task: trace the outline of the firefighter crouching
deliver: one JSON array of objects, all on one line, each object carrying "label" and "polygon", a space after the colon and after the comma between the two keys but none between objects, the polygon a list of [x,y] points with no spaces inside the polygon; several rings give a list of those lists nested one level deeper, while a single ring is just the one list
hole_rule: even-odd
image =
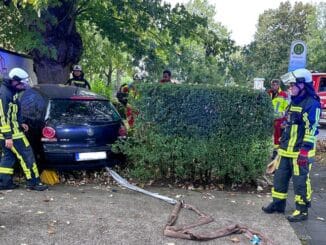
[{"label": "firefighter crouching", "polygon": [[277,154],[277,150],[279,147],[281,134],[282,132],[282,125],[286,119],[285,116],[285,112],[288,105],[287,94],[283,91],[281,90],[280,85],[280,80],[274,78],[271,82],[271,88],[268,92],[268,93],[271,97],[273,105],[274,111],[274,136],[273,134],[274,140],[274,148],[272,156],[272,160],[274,160]]},{"label": "firefighter crouching", "polygon": [[290,83],[291,102],[286,112],[287,118],[286,125],[281,137],[278,153],[281,157],[279,166],[278,166],[274,175],[274,185],[272,192],[273,201],[267,206],[262,208],[264,212],[269,213],[277,212],[284,213],[285,209],[289,182],[291,177],[293,177],[293,182],[295,198],[295,212],[286,218],[291,222],[305,221],[308,217],[308,209],[311,205],[311,198],[312,192],[309,175],[316,149],[316,137],[318,133],[318,124],[321,108],[319,99],[314,90],[312,83],[312,75],[307,69],[298,69],[292,72],[293,79]]},{"label": "firefighter crouching", "polygon": [[0,163],[0,189],[2,190],[18,188],[18,185],[14,184],[12,176],[14,172],[13,166],[17,159],[18,159],[26,177],[26,188],[31,190],[42,191],[48,188],[48,187],[40,182],[39,174],[32,149],[23,131],[28,131],[28,125],[23,123],[21,114],[20,105],[18,98],[19,93],[27,88],[29,76],[27,72],[20,68],[13,68],[9,73],[9,79],[4,80],[0,88],[0,142],[2,150],[2,155]]}]

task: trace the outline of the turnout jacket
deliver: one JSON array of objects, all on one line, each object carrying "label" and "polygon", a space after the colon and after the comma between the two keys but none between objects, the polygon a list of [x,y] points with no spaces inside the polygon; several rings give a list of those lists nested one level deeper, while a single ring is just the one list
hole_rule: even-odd
[{"label": "turnout jacket", "polygon": [[18,97],[19,93],[12,88],[11,88],[9,80],[4,80],[1,85],[0,90],[0,139],[14,139],[23,138],[24,134],[21,129],[21,124],[23,123],[21,113],[21,108],[20,103]]},{"label": "turnout jacket", "polygon": [[79,87],[86,88],[90,90],[91,90],[91,88],[89,82],[84,78],[84,74],[83,73],[79,76],[78,77],[73,75],[73,78],[71,78],[64,84],[66,85]]},{"label": "turnout jacket", "polygon": [[286,114],[286,126],[283,132],[281,137],[280,144],[279,155],[292,158],[297,158],[300,150],[308,151],[308,157],[312,157],[315,155],[316,141],[316,137],[318,134],[318,123],[321,111],[320,102],[313,96],[306,94],[306,95],[292,99],[291,103],[288,107]]},{"label": "turnout jacket", "polygon": [[288,106],[287,94],[279,88],[278,92],[273,92],[273,90],[269,90],[268,93],[270,96],[271,97],[274,110],[274,119],[280,119],[284,117],[286,109]]}]

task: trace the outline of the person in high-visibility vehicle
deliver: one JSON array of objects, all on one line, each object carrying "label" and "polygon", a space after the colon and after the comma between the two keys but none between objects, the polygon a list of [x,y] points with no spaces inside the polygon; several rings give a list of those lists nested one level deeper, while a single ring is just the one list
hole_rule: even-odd
[{"label": "person in high-visibility vehicle", "polygon": [[316,94],[312,82],[312,75],[307,69],[297,69],[291,73],[293,78],[288,81],[290,86],[291,102],[286,112],[287,118],[286,125],[281,137],[278,153],[281,156],[279,164],[274,175],[274,186],[272,189],[272,194],[273,200],[269,205],[261,208],[266,213],[272,213],[277,212],[284,213],[285,209],[288,189],[290,178],[293,177],[293,182],[295,197],[295,211],[287,219],[291,222],[305,221],[308,217],[308,209],[311,205],[312,190],[310,181],[309,174],[316,151],[316,137],[318,134],[318,123],[321,111],[320,99]]},{"label": "person in high-visibility vehicle", "polygon": [[271,82],[271,88],[268,92],[272,100],[274,111],[274,148],[271,159],[274,160],[277,154],[277,150],[279,147],[281,134],[282,132],[282,125],[286,119],[285,118],[285,112],[288,105],[288,99],[287,101],[288,96],[286,92],[282,91],[280,86],[281,82],[277,79],[273,79]]},{"label": "person in high-visibility vehicle", "polygon": [[13,181],[12,176],[14,172],[13,166],[17,159],[19,161],[27,180],[26,188],[31,190],[42,191],[49,188],[41,183],[38,170],[32,149],[24,133],[29,130],[29,126],[22,121],[21,109],[18,97],[19,93],[27,88],[29,76],[27,72],[20,68],[12,68],[9,73],[9,79],[5,79],[2,83],[0,89],[0,142],[2,150],[2,155],[0,163],[0,190],[13,189],[19,187]]}]

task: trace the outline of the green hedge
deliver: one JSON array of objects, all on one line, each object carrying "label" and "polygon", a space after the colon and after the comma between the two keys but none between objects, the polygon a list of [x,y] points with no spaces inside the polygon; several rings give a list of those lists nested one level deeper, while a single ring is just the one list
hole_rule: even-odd
[{"label": "green hedge", "polygon": [[235,87],[220,87],[203,85],[143,84],[137,88],[141,96],[136,100],[132,102],[139,112],[133,137],[119,146],[129,159],[131,175],[144,180],[152,179],[156,180],[169,179],[181,181],[197,181],[205,183],[209,183],[213,181],[233,183],[246,182],[253,180],[262,173],[269,156],[272,144],[272,124],[273,118],[272,107],[270,99],[266,94],[247,89]]}]

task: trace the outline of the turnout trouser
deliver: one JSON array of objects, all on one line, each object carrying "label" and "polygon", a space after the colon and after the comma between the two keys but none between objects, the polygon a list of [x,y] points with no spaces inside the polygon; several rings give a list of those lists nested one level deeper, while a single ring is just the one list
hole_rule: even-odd
[{"label": "turnout trouser", "polygon": [[282,156],[278,167],[274,175],[274,186],[272,190],[272,196],[275,203],[285,202],[286,201],[289,183],[291,177],[293,177],[293,183],[295,198],[296,209],[305,213],[310,206],[312,192],[309,174],[312,164],[312,158],[307,166],[299,166],[297,163],[297,158],[290,158]]},{"label": "turnout trouser", "polygon": [[13,148],[9,149],[5,147],[5,140],[1,138],[0,142],[2,150],[2,155],[0,163],[0,185],[6,186],[12,183],[12,176],[14,171],[13,167],[17,158],[23,170],[26,177],[27,181],[31,181],[39,178],[39,174],[32,149],[25,135],[21,138],[13,139]]}]

